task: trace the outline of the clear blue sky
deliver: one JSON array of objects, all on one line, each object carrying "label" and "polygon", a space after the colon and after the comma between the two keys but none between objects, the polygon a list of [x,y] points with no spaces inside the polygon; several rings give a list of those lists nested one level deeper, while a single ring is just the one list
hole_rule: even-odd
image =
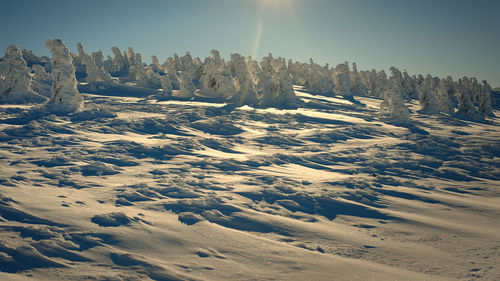
[{"label": "clear blue sky", "polygon": [[71,50],[76,51],[76,42],[82,42],[87,52],[102,50],[107,54],[111,53],[109,48],[116,45],[122,50],[131,46],[148,61],[151,55],[157,55],[161,62],[174,53],[181,55],[188,50],[195,56],[202,58],[208,56],[211,49],[218,49],[224,58],[236,52],[246,55],[256,53],[259,58],[271,52],[275,55],[306,62],[311,57],[320,64],[328,62],[331,66],[345,61],[357,62],[359,69],[388,69],[391,65],[407,70],[410,74],[427,73],[440,76],[452,75],[455,79],[466,75],[488,80],[493,87],[500,87],[500,0],[421,0],[407,1],[385,0],[181,0],[177,1],[119,0],[81,1],[63,0],[0,0],[0,46],[4,51],[8,44],[16,44],[23,48],[32,49],[38,55],[47,54],[43,44],[47,38],[61,38]]}]

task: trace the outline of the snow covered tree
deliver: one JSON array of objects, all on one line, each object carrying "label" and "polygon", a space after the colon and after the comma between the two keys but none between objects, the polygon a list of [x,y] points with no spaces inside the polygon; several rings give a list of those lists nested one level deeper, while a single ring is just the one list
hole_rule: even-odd
[{"label": "snow covered tree", "polygon": [[389,81],[387,78],[387,76],[384,70],[380,71],[376,74],[376,76],[374,86],[374,88],[372,94],[375,97],[383,97],[384,92],[388,89],[389,85]]},{"label": "snow covered tree", "polygon": [[448,88],[447,83],[445,80],[441,80],[436,90],[436,98],[437,108],[439,112],[450,114],[454,113],[454,110],[452,101]]},{"label": "snow covered tree", "polygon": [[162,67],[164,72],[168,75],[170,81],[171,81],[174,90],[175,89],[180,89],[180,82],[177,75],[177,71],[175,67],[175,64],[173,58],[169,57]]},{"label": "snow covered tree", "polygon": [[195,96],[194,94],[196,89],[192,81],[192,77],[190,76],[188,72],[182,72],[180,77],[180,90],[176,92],[173,92],[171,96],[184,99],[189,99]]},{"label": "snow covered tree", "polygon": [[424,83],[418,87],[419,97],[421,108],[421,112],[425,114],[437,114],[438,112],[437,104],[434,90],[430,88],[428,84]]},{"label": "snow covered tree", "polygon": [[258,96],[253,81],[250,79],[246,63],[244,57],[238,54],[232,54],[230,62],[230,71],[234,77],[235,87],[236,93],[231,100],[238,105],[256,105],[258,102]]},{"label": "snow covered tree", "polygon": [[136,58],[135,53],[132,47],[128,47],[126,54],[127,59],[128,57],[128,62],[130,66],[136,66],[135,58],[135,56]]},{"label": "snow covered tree", "polygon": [[310,64],[307,65],[303,74],[304,80],[304,87],[314,92],[321,94],[333,94],[334,84],[329,70],[315,63],[310,58]]},{"label": "snow covered tree", "polygon": [[269,56],[262,65],[267,69],[268,65],[271,66],[270,73],[271,71],[271,78],[266,80],[263,86],[263,92],[260,98],[260,105],[268,107],[278,107],[285,108],[296,107],[301,100],[296,96],[290,76],[287,70],[286,62],[278,58],[276,60]]},{"label": "snow covered tree", "polygon": [[45,98],[36,94],[31,88],[31,82],[32,78],[30,72],[19,48],[15,45],[8,45],[5,56],[0,63],[0,80],[2,80],[0,84],[0,103],[18,103],[41,102],[45,101]]},{"label": "snow covered tree", "polygon": [[479,115],[474,105],[473,100],[472,94],[467,90],[465,88],[461,90],[459,90],[456,94],[456,95],[458,102],[458,109],[456,113],[456,115],[466,117],[474,120],[478,120],[479,119]]},{"label": "snow covered tree", "polygon": [[156,72],[155,72],[144,64],[142,59],[142,55],[139,53],[134,53],[133,49],[129,47],[128,56],[134,56],[134,59],[129,58],[131,65],[129,69],[128,80],[136,82],[137,86],[145,88],[150,88],[157,89],[161,87],[160,75]]},{"label": "snow covered tree", "polygon": [[180,58],[180,62],[182,66],[183,71],[185,71],[189,72],[191,76],[193,76],[196,70],[196,67],[192,58],[190,52],[186,52],[185,55]]},{"label": "snow covered tree", "polygon": [[379,97],[380,95],[377,91],[376,87],[377,77],[377,71],[373,69],[374,70],[368,71],[361,71],[360,74],[361,80],[367,92],[367,95],[373,97]]},{"label": "snow covered tree", "polygon": [[408,124],[410,121],[410,113],[404,102],[402,95],[403,90],[399,80],[391,77],[390,82],[390,87],[383,93],[384,99],[380,106],[382,116],[387,117],[396,123],[403,124]]},{"label": "snow covered tree", "polygon": [[479,104],[480,97],[482,93],[481,91],[481,87],[478,82],[477,79],[478,78],[472,77],[474,78],[470,78],[470,86],[469,90],[471,91],[473,97],[473,101],[475,104]]},{"label": "snow covered tree", "polygon": [[179,56],[175,53],[174,53],[173,57],[173,61],[176,71],[182,71],[184,70]]},{"label": "snow covered tree", "polygon": [[154,54],[152,57],[151,55],[152,63],[150,66],[151,68],[154,72],[159,72],[161,70],[161,66],[158,59]]},{"label": "snow covered tree", "polygon": [[35,92],[43,96],[50,97],[51,91],[51,84],[52,82],[50,76],[41,65],[35,64],[32,67],[32,69],[33,75],[31,83],[31,89]]},{"label": "snow covered tree", "polygon": [[485,117],[490,116],[494,116],[492,109],[492,103],[491,96],[492,90],[491,86],[486,82],[488,81],[483,80],[481,85],[480,88],[480,93],[478,98],[479,108],[479,113],[480,117],[484,119]]},{"label": "snow covered tree", "polygon": [[[400,85],[401,93],[401,95],[405,101],[406,100],[409,99],[409,92],[410,90],[405,86],[405,82],[403,76],[403,75],[399,69],[395,67],[391,67],[390,70],[392,75],[391,78],[392,79],[396,81],[396,83]],[[434,89],[434,87],[431,87],[431,89]]]},{"label": "snow covered tree", "polygon": [[92,52],[91,55],[94,60],[97,67],[100,68],[104,66],[104,58],[103,54],[101,50],[97,51],[99,52]]},{"label": "snow covered tree", "polygon": [[121,70],[120,67],[111,56],[108,55],[106,60],[103,62],[103,66],[104,70],[111,74],[109,75],[117,76],[119,75]]},{"label": "snow covered tree", "polygon": [[142,55],[138,53],[134,53],[134,59],[135,79],[137,81],[137,85],[140,87],[148,87],[148,79],[143,61],[142,60]]},{"label": "snow covered tree", "polygon": [[52,55],[52,94],[49,101],[46,105],[47,109],[53,112],[60,113],[69,113],[78,111],[82,109],[84,105],[84,100],[77,88],[77,81],[75,77],[75,69],[72,63],[72,57],[68,49],[60,39],[52,39],[46,41],[46,48],[49,49]]},{"label": "snow covered tree", "polygon": [[168,96],[171,95],[172,95],[172,85],[168,75],[167,73],[166,75],[160,76],[160,81],[162,89],[163,94]]},{"label": "snow covered tree", "polygon": [[340,64],[336,66],[333,76],[334,80],[335,88],[335,93],[344,96],[348,96],[352,95],[351,92],[352,87],[349,72],[350,72],[348,63],[346,61],[344,64]]},{"label": "snow covered tree", "polygon": [[115,46],[111,48],[111,49],[114,55],[115,56],[113,60],[118,66],[120,72],[127,71],[129,67],[129,64],[128,59],[123,56],[119,48]]},{"label": "snow covered tree", "polygon": [[149,88],[156,89],[161,88],[161,82],[160,75],[159,73],[154,71],[150,68],[146,68],[146,72],[145,70],[146,76],[146,87]]},{"label": "snow covered tree", "polygon": [[417,99],[419,98],[419,94],[416,88],[417,86],[417,80],[415,76],[409,76],[406,70],[404,70],[402,74],[403,80],[402,79],[402,84],[404,92],[406,92],[408,99]]},{"label": "snow covered tree", "polygon": [[269,53],[267,57],[263,57],[260,63],[260,66],[263,72],[267,73],[271,73],[273,72],[273,68],[271,64],[271,62],[273,59],[273,57],[271,53]]},{"label": "snow covered tree", "polygon": [[250,56],[248,57],[247,58],[247,68],[249,75],[250,78],[253,82],[256,88],[257,93],[261,93],[263,92],[263,88],[266,83],[267,80],[270,79],[271,74],[267,73],[264,73],[260,67],[257,61],[255,60]]},{"label": "snow covered tree", "polygon": [[85,66],[87,75],[87,83],[91,84],[101,82],[107,83],[112,81],[110,74],[101,67],[97,66],[93,57],[85,53],[82,43],[77,43],[77,47],[79,55],[78,55],[81,61]]},{"label": "snow covered tree", "polygon": [[215,50],[211,50],[212,57],[206,58],[205,62],[202,67],[202,74],[200,80],[202,87],[199,93],[205,97],[227,100],[231,98],[236,93],[233,80],[229,69],[222,60],[219,55],[219,52]]},{"label": "snow covered tree", "polygon": [[36,55],[32,50],[22,49],[21,54],[22,52],[22,56],[26,63],[28,67],[31,67],[36,64],[41,65],[43,65],[44,64],[42,60],[37,56]]},{"label": "snow covered tree", "polygon": [[351,90],[352,95],[357,96],[366,96],[368,91],[367,88],[363,82],[361,77],[357,69],[357,66],[355,62],[351,65],[353,66],[353,70],[350,72]]}]

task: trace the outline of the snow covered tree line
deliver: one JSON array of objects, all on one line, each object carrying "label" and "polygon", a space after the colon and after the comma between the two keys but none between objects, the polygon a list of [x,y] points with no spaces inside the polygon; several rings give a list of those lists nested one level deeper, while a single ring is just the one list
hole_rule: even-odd
[{"label": "snow covered tree line", "polygon": [[477,79],[465,77],[456,81],[449,77],[443,79],[429,75],[411,76],[405,71],[392,67],[390,77],[383,71],[358,71],[355,63],[350,66],[347,62],[331,68],[328,64],[322,66],[311,60],[307,63],[296,62],[279,57],[275,58],[270,54],[259,63],[251,57],[245,58],[238,54],[231,54],[229,62],[222,59],[218,51],[214,50],[204,61],[198,58],[192,58],[189,52],[180,58],[176,53],[161,64],[156,56],[152,56],[152,62],[149,66],[143,62],[141,54],[137,53],[130,47],[123,52],[117,47],[110,48],[114,56],[104,57],[102,51],[86,54],[81,43],[77,44],[78,54],[71,53],[60,40],[47,40],[46,47],[52,51],[52,60],[45,56],[39,57],[29,50],[20,51],[16,45],[10,45],[0,63],[0,103],[39,102],[49,98],[49,104],[65,101],[73,104],[64,110],[75,110],[82,107],[83,101],[76,87],[78,80],[99,88],[117,82],[130,82],[139,87],[161,90],[157,97],[164,99],[172,98],[189,99],[197,97],[219,100],[240,105],[252,105],[286,107],[293,107],[298,105],[300,101],[293,89],[293,85],[298,85],[311,92],[324,95],[363,96],[385,99],[381,105],[381,113],[402,122],[408,119],[410,113],[403,102],[411,100],[419,100],[422,114],[454,114],[478,120],[492,115],[491,86],[485,81],[479,83]]}]

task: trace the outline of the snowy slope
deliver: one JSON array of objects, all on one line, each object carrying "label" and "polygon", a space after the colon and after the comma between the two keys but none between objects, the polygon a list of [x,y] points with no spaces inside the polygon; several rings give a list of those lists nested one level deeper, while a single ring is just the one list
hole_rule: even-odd
[{"label": "snowy slope", "polygon": [[67,116],[34,116],[27,106],[0,106],[0,279],[5,280],[200,280],[494,280],[500,279],[500,161],[500,129],[497,117],[480,123],[439,115],[418,115],[416,103],[407,104],[412,112],[412,125],[400,127],[377,118],[380,99],[328,97],[307,92],[295,86],[296,94],[306,103],[299,109],[258,109],[246,106],[236,108],[220,103],[184,101],[158,101],[147,97],[151,93],[139,92],[121,96],[112,91],[102,91],[101,95],[83,93],[88,111]]}]

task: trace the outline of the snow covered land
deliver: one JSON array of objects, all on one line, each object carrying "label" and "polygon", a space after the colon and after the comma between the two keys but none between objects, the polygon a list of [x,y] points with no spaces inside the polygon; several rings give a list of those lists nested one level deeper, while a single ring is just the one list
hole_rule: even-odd
[{"label": "snow covered land", "polygon": [[500,280],[500,99],[488,82],[466,77],[454,81],[451,77],[413,76],[394,67],[389,71],[358,71],[356,64],[343,63],[335,66],[290,61],[270,55],[260,61],[234,53],[225,59],[215,50],[205,59],[193,58],[190,53],[169,57],[163,64],[154,55],[149,66],[135,49],[112,48],[113,55],[105,58],[102,51],[92,52],[79,43],[75,54],[59,38],[45,42],[52,57],[40,56],[11,44],[0,62],[0,280]]}]

